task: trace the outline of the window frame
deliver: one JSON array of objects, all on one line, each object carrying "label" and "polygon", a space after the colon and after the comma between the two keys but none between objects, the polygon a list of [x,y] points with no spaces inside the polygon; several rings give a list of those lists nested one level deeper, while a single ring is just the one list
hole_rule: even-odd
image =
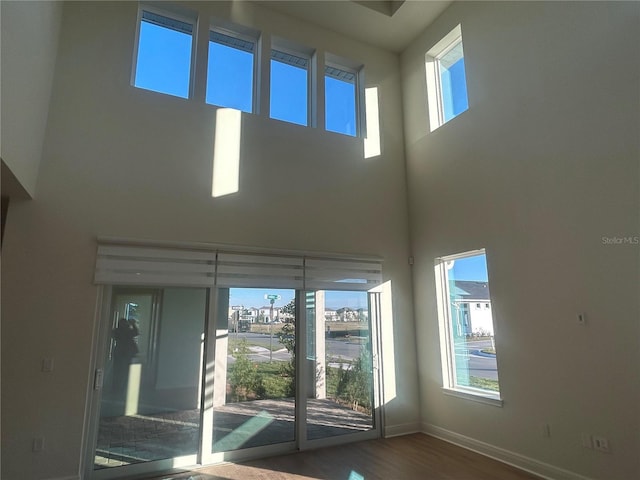
[{"label": "window frame", "polygon": [[[437,257],[434,262],[437,308],[441,356],[443,387],[444,394],[492,405],[502,407],[503,403],[501,391],[494,391],[458,384],[456,380],[456,365],[449,286],[447,267],[448,262],[482,255],[486,255],[486,250],[484,248],[451,255]],[[493,320],[493,308],[491,314]]]},{"label": "window frame", "polygon": [[[363,128],[364,118],[362,114],[364,102],[361,97],[364,90],[361,85],[362,79],[362,67],[358,68],[348,66],[341,62],[334,60],[333,56],[329,54],[325,54],[325,60],[323,74],[323,80],[325,81],[324,94],[324,130],[328,132],[335,133],[351,137],[362,137],[365,129]],[[326,81],[327,75],[326,71],[327,67],[343,71],[354,75],[354,108],[355,130],[353,135],[346,133],[327,129],[327,110]]]},{"label": "window frame", "polygon": [[[254,114],[258,113],[259,108],[260,74],[259,66],[260,68],[261,33],[247,27],[239,26],[230,27],[216,22],[211,22],[208,29],[207,54],[207,60],[209,55],[210,42],[218,43],[211,40],[211,33],[217,33],[243,41],[252,43],[255,47],[252,53],[253,59],[252,58],[253,67],[252,74],[251,109],[248,113]],[[208,91],[209,69],[210,66],[207,61],[207,78],[205,84],[205,104],[220,108],[233,108],[214,104],[208,103],[206,99]]]},{"label": "window frame", "polygon": [[[146,3],[140,3],[138,7],[135,40],[133,48],[133,58],[131,64],[132,66],[130,78],[130,85],[135,88],[153,92],[164,95],[189,100],[194,97],[194,87],[196,68],[196,52],[198,17],[196,13],[181,7],[169,5],[163,8],[159,8],[154,5]],[[191,35],[191,43],[189,65],[189,78],[186,98],[170,93],[153,90],[143,87],[136,86],[136,77],[138,65],[138,57],[140,41],[141,28],[144,12],[146,12],[180,22],[190,24],[192,28]]]},{"label": "window frame", "polygon": [[[288,123],[302,127],[309,127],[313,126],[315,115],[313,108],[314,104],[314,99],[313,80],[315,73],[313,58],[315,53],[315,50],[294,44],[287,40],[276,37],[272,37],[269,53],[269,109],[268,113],[269,119]],[[285,62],[273,58],[273,51],[307,60],[307,65],[306,69],[307,75],[306,83],[307,93],[306,98],[306,124],[301,124],[287,120],[272,117],[272,110],[271,106],[272,98],[272,70],[271,66],[273,61],[288,64]]]},{"label": "window frame", "polygon": [[[469,109],[468,102],[468,88],[466,92],[467,102],[467,108],[445,121],[444,115],[443,94],[441,76],[441,69],[440,60],[459,44],[461,44],[463,52],[462,58],[465,59],[461,25],[459,24],[431,48],[425,55],[425,65],[427,97],[427,106],[430,132],[432,132],[438,128],[456,118]],[[466,84],[466,62],[465,64],[465,86]]]}]

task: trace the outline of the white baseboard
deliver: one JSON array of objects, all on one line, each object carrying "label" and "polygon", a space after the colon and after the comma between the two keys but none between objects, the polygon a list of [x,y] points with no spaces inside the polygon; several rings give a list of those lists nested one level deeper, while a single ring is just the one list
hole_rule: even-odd
[{"label": "white baseboard", "polygon": [[420,424],[416,422],[409,423],[386,426],[384,429],[384,437],[387,438],[421,432]]},{"label": "white baseboard", "polygon": [[592,480],[590,478],[534,459],[463,435],[423,422],[422,425],[422,432],[432,436],[467,449],[510,465],[548,480]]}]

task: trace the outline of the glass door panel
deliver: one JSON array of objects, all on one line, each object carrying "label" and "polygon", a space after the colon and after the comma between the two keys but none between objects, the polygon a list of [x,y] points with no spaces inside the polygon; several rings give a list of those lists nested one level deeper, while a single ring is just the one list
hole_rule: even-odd
[{"label": "glass door panel", "polygon": [[374,395],[372,343],[368,296],[367,292],[351,291],[317,291],[305,293],[306,341],[305,381],[306,413],[306,439],[311,440],[370,431],[375,428],[374,415]]},{"label": "glass door panel", "polygon": [[218,288],[215,345],[215,371],[212,392],[213,404],[212,452],[225,452],[295,441],[295,374],[295,290],[285,289],[241,288]]},{"label": "glass door panel", "polygon": [[[103,364],[104,377],[101,395],[94,463],[97,478],[127,475],[127,467],[143,463],[188,456],[192,456],[191,464],[196,463],[200,434],[200,393],[203,358],[203,341],[208,298],[207,288],[167,288],[149,289],[114,287],[110,311],[110,332],[106,336],[106,357]],[[115,471],[113,475],[108,474],[107,469]]]}]

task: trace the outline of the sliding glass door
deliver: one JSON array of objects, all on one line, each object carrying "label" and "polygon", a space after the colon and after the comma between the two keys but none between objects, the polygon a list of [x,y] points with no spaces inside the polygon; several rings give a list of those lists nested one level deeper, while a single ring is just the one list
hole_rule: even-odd
[{"label": "sliding glass door", "polygon": [[205,323],[209,291],[203,288],[160,288],[112,287],[108,311],[108,323],[103,325],[102,348],[103,356],[96,369],[95,389],[100,391],[99,410],[96,428],[92,478],[114,478],[146,471],[167,469],[182,464],[196,464],[200,442],[200,405]]},{"label": "sliding glass door", "polygon": [[217,293],[215,346],[215,371],[213,384],[207,404],[211,406],[211,453],[217,454],[287,443],[290,449],[295,446],[296,395],[295,338],[295,307],[296,291],[291,289],[263,288],[219,288]]},{"label": "sliding glass door", "polygon": [[305,446],[334,443],[333,436],[368,437],[376,436],[374,381],[373,349],[369,294],[362,291],[331,291],[319,290],[305,293],[304,356],[301,367],[303,378],[301,382],[305,416]]},{"label": "sliding glass door", "polygon": [[379,429],[375,359],[375,307],[378,297],[365,291],[315,290],[222,286],[216,288],[142,287],[107,287],[96,373],[96,416],[89,479],[118,478],[178,468],[274,454],[378,436]]}]

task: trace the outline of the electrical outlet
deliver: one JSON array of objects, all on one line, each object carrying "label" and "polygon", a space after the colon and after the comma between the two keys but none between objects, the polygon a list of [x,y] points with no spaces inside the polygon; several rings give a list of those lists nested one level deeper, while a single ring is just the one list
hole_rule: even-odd
[{"label": "electrical outlet", "polygon": [[41,452],[45,449],[45,444],[44,437],[34,437],[32,443],[32,451],[35,453]]},{"label": "electrical outlet", "polygon": [[592,438],[593,442],[593,448],[596,450],[607,453],[610,453],[610,449],[608,439],[604,437],[597,436],[593,436]]},{"label": "electrical outlet", "polygon": [[586,317],[585,313],[578,313],[577,316],[577,320],[578,324],[583,326],[586,325]]}]

